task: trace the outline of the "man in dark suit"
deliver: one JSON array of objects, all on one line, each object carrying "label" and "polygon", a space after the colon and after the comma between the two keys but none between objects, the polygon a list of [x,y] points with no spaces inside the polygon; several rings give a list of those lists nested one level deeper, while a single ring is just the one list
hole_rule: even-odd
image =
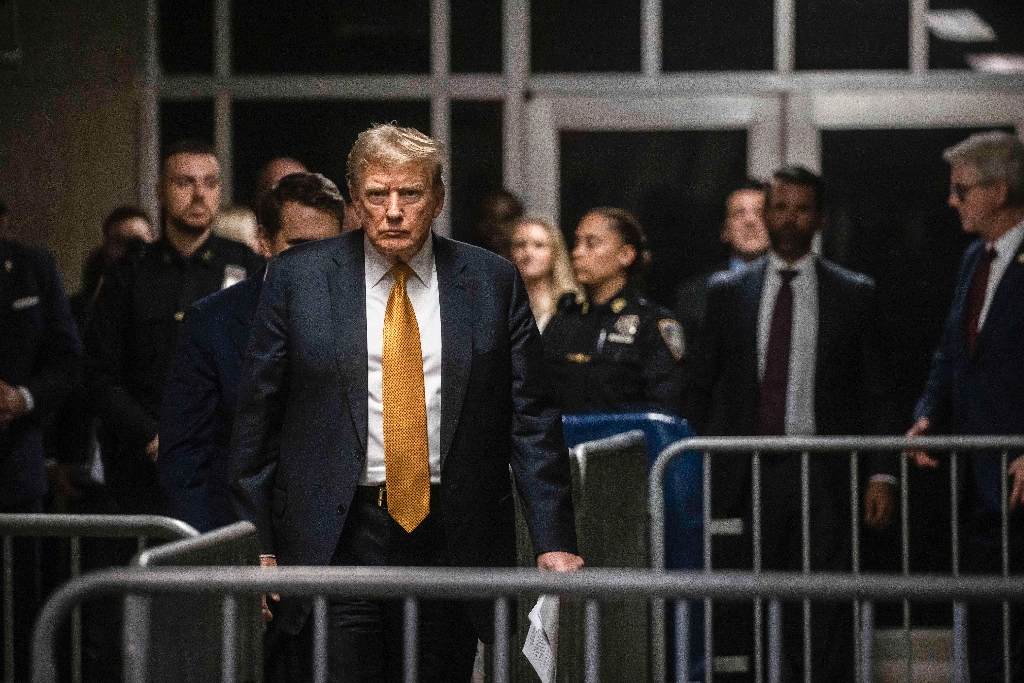
[{"label": "man in dark suit", "polygon": [[[80,375],[81,345],[54,259],[44,250],[0,239],[0,402],[0,513],[42,512],[42,499],[47,489],[44,467],[44,450],[41,420],[65,399]],[[14,589],[15,676],[17,680],[28,680],[28,651],[32,622],[39,598],[40,560],[38,541],[22,539],[15,542]],[[0,203],[0,223],[5,219],[6,207]]]},{"label": "man in dark suit", "polygon": [[714,273],[722,271],[736,271],[764,255],[770,246],[763,216],[765,191],[763,183],[749,178],[745,182],[728,193],[723,208],[723,218],[719,235],[720,241],[729,247],[729,258],[683,281],[676,290],[676,316],[683,328],[686,345],[692,349],[697,343],[705,315],[707,282]]},{"label": "man in dark suit", "polygon": [[[440,145],[415,130],[383,124],[361,133],[348,158],[349,190],[364,230],[287,251],[270,264],[248,351],[233,440],[231,498],[239,515],[257,525],[264,565],[512,566],[515,560],[511,467],[541,569],[578,569],[568,461],[558,413],[543,391],[541,345],[522,281],[513,265],[482,250],[434,235],[429,228],[444,204]],[[402,671],[402,604],[343,599],[330,607],[329,652],[331,676],[338,681],[398,681]],[[469,680],[478,637],[486,643],[494,639],[490,604],[427,602],[420,605],[419,680]],[[309,601],[282,604],[279,617],[293,633],[308,625]]]},{"label": "man in dark suit", "polygon": [[[768,255],[740,271],[714,275],[709,283],[705,335],[697,350],[686,411],[700,433],[710,435],[754,436],[860,434],[880,428],[870,416],[885,408],[874,340],[873,283],[867,277],[847,271],[811,253],[812,239],[821,226],[820,179],[805,168],[790,167],[777,171],[767,189],[765,217],[772,248]],[[764,457],[761,478],[764,569],[802,570],[799,454]],[[811,570],[850,570],[849,465],[825,455],[811,460],[810,479]],[[815,680],[853,680],[853,658],[849,607],[821,604],[812,608],[812,671]],[[749,516],[750,460],[727,456],[714,461],[712,505],[716,516]],[[879,458],[865,496],[865,521],[874,528],[887,525],[892,514],[895,462]],[[794,677],[803,669],[800,608],[784,611],[784,665]]]},{"label": "man in dark suit", "polygon": [[[260,297],[265,272],[262,268],[240,283],[200,300],[187,312],[174,361],[168,375],[161,412],[158,473],[169,502],[169,513],[203,532],[232,522],[228,497],[228,453],[241,376],[242,359],[250,337],[250,324]],[[258,237],[262,252],[268,258],[298,244],[339,235],[344,215],[344,200],[335,184],[320,174],[301,172],[284,176],[262,201]]]},{"label": "man in dark suit", "polygon": [[[992,132],[974,135],[945,152],[944,157],[951,165],[949,205],[958,211],[964,231],[977,236],[964,255],[942,339],[934,357],[931,375],[915,410],[915,423],[906,435],[917,436],[930,433],[1024,435],[1024,268],[1024,145],[1010,133]],[[964,570],[979,573],[1000,573],[1002,566],[1001,514],[1003,477],[1011,475],[1009,559],[1012,573],[1024,572],[1024,525],[1020,506],[1024,503],[1024,456],[1017,455],[1004,474],[998,454],[971,453],[961,479],[966,485],[962,514]],[[973,605],[969,607],[969,652],[971,681],[1003,681],[1001,609],[997,606]],[[1015,607],[1011,627],[1011,680],[1024,678],[1024,614]],[[907,454],[920,467],[934,467],[939,463],[924,452]]]}]

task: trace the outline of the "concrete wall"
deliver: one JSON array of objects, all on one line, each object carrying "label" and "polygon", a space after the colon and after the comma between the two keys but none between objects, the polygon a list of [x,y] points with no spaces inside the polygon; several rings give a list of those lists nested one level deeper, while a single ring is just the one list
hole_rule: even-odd
[{"label": "concrete wall", "polygon": [[92,0],[88,2],[65,0],[17,0],[19,37],[24,56],[20,68],[0,74],[0,196],[9,208],[8,235],[15,240],[46,245],[57,255],[69,293],[78,290],[81,267],[89,251],[99,243],[101,221],[116,205],[136,203],[136,132],[140,99],[139,80],[144,52],[144,3],[130,0]]}]

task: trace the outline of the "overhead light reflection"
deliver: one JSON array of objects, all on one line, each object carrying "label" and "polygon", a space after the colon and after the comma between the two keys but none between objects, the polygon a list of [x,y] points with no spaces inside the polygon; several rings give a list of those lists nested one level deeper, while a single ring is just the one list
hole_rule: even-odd
[{"label": "overhead light reflection", "polygon": [[997,35],[993,28],[972,9],[957,9],[955,10],[932,10],[926,13],[926,22],[930,31],[938,38],[944,40],[963,43],[992,42],[997,40]]}]

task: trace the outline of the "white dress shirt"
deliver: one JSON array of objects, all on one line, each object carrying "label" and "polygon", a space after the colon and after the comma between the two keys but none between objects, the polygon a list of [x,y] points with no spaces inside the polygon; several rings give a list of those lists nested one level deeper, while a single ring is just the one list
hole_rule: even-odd
[{"label": "white dress shirt", "polygon": [[[423,248],[407,263],[415,275],[407,279],[406,290],[414,310],[419,329],[424,376],[430,480],[432,484],[440,483],[440,444],[442,351],[439,291],[431,237],[427,238]],[[376,486],[385,483],[385,470],[382,391],[382,355],[384,322],[387,303],[394,281],[389,264],[364,235],[368,376],[368,395],[367,458],[359,485]]]},{"label": "white dress shirt", "polygon": [[759,380],[764,377],[772,316],[777,295],[782,284],[782,278],[779,271],[785,269],[796,270],[798,274],[790,281],[793,292],[793,320],[786,401],[785,434],[807,436],[816,434],[814,389],[816,368],[816,346],[818,330],[818,298],[816,256],[809,254],[793,265],[787,264],[773,252],[768,252],[765,277],[761,294],[757,330],[758,374]]},{"label": "white dress shirt", "polygon": [[1024,220],[1006,233],[995,242],[990,244],[986,243],[986,248],[995,248],[997,253],[991,264],[984,303],[979,317],[978,332],[982,329],[998,285],[1010,262],[1014,259],[1024,237]]}]

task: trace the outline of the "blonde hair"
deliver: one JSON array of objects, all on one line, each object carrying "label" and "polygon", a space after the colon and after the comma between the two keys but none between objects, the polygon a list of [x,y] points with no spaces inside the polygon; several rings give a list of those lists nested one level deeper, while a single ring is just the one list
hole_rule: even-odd
[{"label": "blonde hair", "polygon": [[244,206],[233,206],[220,210],[213,219],[212,226],[212,231],[215,235],[244,244],[255,250],[256,246],[257,226],[257,218],[252,210]]},{"label": "blonde hair", "polygon": [[550,285],[547,297],[537,301],[531,300],[530,303],[535,319],[540,320],[548,318],[556,312],[558,302],[565,294],[572,293],[579,299],[581,292],[574,278],[568,250],[561,230],[552,222],[543,218],[532,216],[527,216],[517,220],[512,226],[509,234],[513,241],[516,231],[525,226],[537,225],[545,229],[549,237],[552,254],[552,268]]},{"label": "blonde hair", "polygon": [[431,170],[435,189],[443,189],[442,175],[445,153],[443,144],[413,128],[399,126],[393,124],[376,124],[359,134],[347,158],[347,179],[350,189],[359,187],[368,166],[375,164],[381,164],[389,166],[401,166],[412,164],[424,166]]}]

